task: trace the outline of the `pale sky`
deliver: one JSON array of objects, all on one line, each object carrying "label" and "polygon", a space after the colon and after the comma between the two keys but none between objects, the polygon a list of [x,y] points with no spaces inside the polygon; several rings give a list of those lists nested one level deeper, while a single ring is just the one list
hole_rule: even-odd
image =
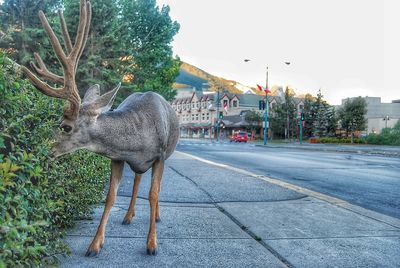
[{"label": "pale sky", "polygon": [[[168,4],[171,8],[171,17],[180,23],[181,28],[173,43],[174,51],[181,59],[210,73],[225,78],[235,80],[249,86],[265,83],[265,69],[269,66],[269,84],[289,85],[295,87],[297,93],[311,93],[315,95],[320,87],[326,99],[332,104],[340,104],[342,98],[357,96],[380,96],[385,103],[395,99],[400,99],[398,75],[400,68],[400,1],[396,0],[157,0],[159,5]],[[286,66],[283,61],[290,61],[292,65]],[[252,60],[244,63],[245,58]]]}]

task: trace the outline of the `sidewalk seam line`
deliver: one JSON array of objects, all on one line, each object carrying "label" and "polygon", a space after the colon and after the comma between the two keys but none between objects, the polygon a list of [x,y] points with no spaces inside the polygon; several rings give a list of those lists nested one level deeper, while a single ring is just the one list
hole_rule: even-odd
[{"label": "sidewalk seam line", "polygon": [[172,167],[169,167],[178,174],[190,181],[197,187],[202,191],[214,202],[214,206],[222,213],[226,216],[234,223],[239,227],[241,228],[241,230],[248,234],[251,238],[257,242],[262,246],[286,266],[289,268],[291,268],[295,266],[292,264],[285,258],[281,255],[274,249],[262,240],[256,235],[251,231],[247,228],[238,220],[231,214],[229,213],[216,202],[210,193],[209,193],[190,178],[187,176],[179,172],[179,171]]}]

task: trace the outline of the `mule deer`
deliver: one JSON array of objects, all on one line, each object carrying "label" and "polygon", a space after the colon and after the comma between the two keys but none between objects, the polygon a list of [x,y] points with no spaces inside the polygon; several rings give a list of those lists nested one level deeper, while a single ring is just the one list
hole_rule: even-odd
[{"label": "mule deer", "polygon": [[110,185],[103,214],[96,234],[85,256],[95,256],[100,252],[105,240],[105,229],[111,208],[114,202],[122,174],[125,161],[135,173],[133,193],[129,207],[122,224],[129,224],[135,214],[135,202],[142,173],[152,168],[152,177],[149,195],[150,211],[150,225],[147,240],[147,253],[155,256],[157,247],[156,222],[160,219],[159,208],[159,198],[160,184],[164,166],[164,162],[174,151],[178,138],[178,120],[172,108],[160,95],[150,92],[133,94],[126,98],[114,111],[109,111],[120,86],[101,96],[98,84],[88,89],[81,103],[75,79],[78,62],[88,37],[91,17],[91,6],[88,0],[80,0],[80,15],[79,24],[74,46],[72,45],[62,12],[59,13],[66,54],[42,11],[38,12],[41,22],[50,40],[56,55],[62,66],[64,77],[58,76],[47,69],[39,54],[34,53],[38,66],[31,62],[32,68],[46,80],[58,84],[63,84],[63,88],[55,88],[42,81],[26,67],[21,67],[36,88],[46,95],[67,100],[64,110],[63,120],[60,126],[62,130],[52,151],[55,157],[79,149],[84,148],[107,157],[111,159],[111,170]]}]

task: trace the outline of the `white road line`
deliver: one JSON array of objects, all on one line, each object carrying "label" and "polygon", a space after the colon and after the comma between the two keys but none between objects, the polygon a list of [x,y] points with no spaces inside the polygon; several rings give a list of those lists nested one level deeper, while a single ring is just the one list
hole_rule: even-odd
[{"label": "white road line", "polygon": [[259,175],[242,169],[227,165],[215,162],[180,151],[174,151],[180,154],[191,158],[201,162],[236,172],[262,180],[297,192],[306,195],[319,199],[337,206],[351,211],[364,216],[378,221],[383,222],[397,228],[400,228],[400,219],[389,216],[351,204],[344,200],[314,191],[295,185],[276,179],[271,178],[263,175]]}]

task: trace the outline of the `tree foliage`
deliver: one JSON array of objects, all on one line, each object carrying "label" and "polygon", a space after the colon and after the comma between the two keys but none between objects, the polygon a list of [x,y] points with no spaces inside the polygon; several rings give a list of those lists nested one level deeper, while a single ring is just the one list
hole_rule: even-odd
[{"label": "tree foliage", "polygon": [[176,21],[172,21],[169,15],[169,6],[157,7],[156,0],[121,0],[121,10],[120,23],[122,28],[125,29],[122,40],[124,47],[124,55],[128,56],[124,62],[124,68],[125,75],[131,75],[133,79],[125,83],[125,90],[142,91],[155,91],[160,93],[169,100],[173,99],[175,92],[171,86],[179,72],[180,63],[179,59],[173,59],[171,43],[179,29],[179,25]]},{"label": "tree foliage", "polygon": [[[155,0],[125,0],[115,1],[97,0],[92,2],[92,21],[88,40],[77,70],[77,83],[82,95],[89,86],[96,83],[101,85],[103,90],[109,90],[119,82],[123,82],[118,99],[120,101],[133,92],[155,91],[164,96],[167,100],[171,100],[175,95],[172,84],[179,72],[180,62],[179,58],[173,58],[171,43],[179,28],[179,24],[169,18],[169,6],[158,7]],[[64,13],[71,39],[75,40],[79,14],[79,0],[56,0],[48,1],[36,0],[32,1],[24,0],[5,0],[0,7],[0,20],[4,26],[1,33],[0,47],[5,48],[13,52],[13,58],[19,63],[26,64],[33,58],[33,52],[38,52],[46,63],[49,69],[56,73],[60,74],[60,65],[46,36],[38,17],[38,10],[44,11],[56,34],[60,37],[60,28],[56,11],[61,5],[65,7]],[[4,38],[7,29],[11,29],[11,34]]]},{"label": "tree foliage", "polygon": [[393,128],[384,128],[380,134],[369,134],[366,139],[367,143],[371,144],[386,145],[395,145],[400,146],[400,121],[398,121]]},{"label": "tree foliage", "polygon": [[303,109],[305,120],[304,135],[310,137],[315,136],[322,137],[329,136],[333,136],[335,133],[337,122],[334,106],[329,105],[323,98],[321,90],[319,90],[316,97],[314,97],[309,94],[306,95],[304,102],[304,111]]},{"label": "tree foliage", "polygon": [[[118,20],[119,8],[116,1],[101,0],[91,1],[92,9],[92,17],[89,34],[85,49],[79,63],[76,80],[82,96],[88,87],[94,84],[99,84],[101,89],[104,91],[110,90],[118,84],[122,79],[123,75],[121,69],[121,58],[123,55],[121,49],[124,45],[121,41],[124,32],[120,26]],[[79,1],[75,0],[65,0],[65,9],[64,14],[72,40],[75,40],[76,33],[79,21]]]},{"label": "tree foliage", "polygon": [[256,111],[247,111],[245,115],[245,121],[248,123],[253,135],[254,135],[256,130],[261,128],[263,120],[264,120],[263,115]]},{"label": "tree foliage", "polygon": [[295,105],[294,95],[292,91],[287,87],[284,94],[284,100],[281,102],[276,104],[273,109],[271,109],[270,121],[271,123],[271,130],[273,131],[274,135],[283,138],[287,138],[289,139],[297,136],[296,104]]},{"label": "tree foliage", "polygon": [[365,116],[367,112],[367,104],[365,99],[361,97],[356,97],[358,98],[346,99],[342,106],[338,111],[338,117],[340,121],[341,127],[346,130],[347,137],[350,133],[353,138],[355,131],[364,131],[366,127],[367,120]]},{"label": "tree foliage", "polygon": [[55,10],[60,6],[62,0],[52,0],[48,1],[38,0],[5,0],[0,6],[0,21],[3,28],[3,32],[7,32],[7,38],[0,39],[0,48],[6,51],[11,55],[13,59],[22,64],[26,64],[33,59],[33,52],[38,52],[43,58],[48,60],[49,63],[56,64],[57,62],[52,53],[51,45],[46,36],[45,32],[42,28],[38,15],[38,10],[43,10],[47,15],[49,21],[53,21],[56,16]]}]

